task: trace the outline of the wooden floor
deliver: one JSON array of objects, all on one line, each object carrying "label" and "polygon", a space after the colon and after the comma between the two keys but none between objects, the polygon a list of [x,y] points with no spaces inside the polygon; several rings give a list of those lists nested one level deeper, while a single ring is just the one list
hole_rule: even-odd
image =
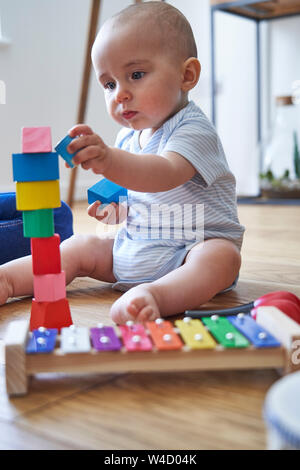
[{"label": "wooden floor", "polygon": [[[264,449],[266,445],[266,435],[262,415],[262,408],[267,390],[280,376],[277,370],[201,372],[135,374],[131,373],[97,375],[76,377],[64,375],[40,375],[32,378],[29,394],[25,397],[9,399],[6,393],[4,377],[4,357],[2,348],[0,383],[0,449],[127,449]],[[245,240],[242,253],[243,261],[239,282],[236,291],[218,296],[209,306],[231,306],[250,301],[265,293],[275,290],[288,290],[300,296],[300,206],[276,206],[240,205],[239,210],[240,220],[246,227]],[[74,324],[92,327],[101,321],[111,325],[108,315],[109,307],[119,294],[112,291],[108,285],[84,278],[76,280],[67,288]],[[30,299],[16,299],[0,308],[0,339],[4,336],[8,324],[11,320],[29,318]],[[87,218],[85,205],[79,203],[74,210],[74,232],[97,232],[99,223]]]}]

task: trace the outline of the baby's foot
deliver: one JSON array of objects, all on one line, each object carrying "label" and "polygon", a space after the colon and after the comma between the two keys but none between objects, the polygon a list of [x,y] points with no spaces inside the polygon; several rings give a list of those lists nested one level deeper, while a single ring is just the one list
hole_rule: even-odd
[{"label": "baby's foot", "polygon": [[11,295],[11,291],[8,280],[6,276],[4,271],[0,268],[0,305],[1,305],[5,304],[7,300]]},{"label": "baby's foot", "polygon": [[140,323],[144,323],[148,321],[153,321],[160,316],[159,308],[151,284],[141,284],[131,289],[121,296],[113,305],[110,312],[111,317],[116,324],[124,324],[129,320]]}]

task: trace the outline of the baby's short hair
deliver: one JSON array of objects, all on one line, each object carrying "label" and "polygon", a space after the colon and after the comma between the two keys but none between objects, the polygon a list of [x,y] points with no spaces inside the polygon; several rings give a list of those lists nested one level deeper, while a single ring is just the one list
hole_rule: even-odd
[{"label": "baby's short hair", "polygon": [[197,57],[197,48],[193,32],[190,24],[184,15],[176,8],[162,1],[149,1],[131,5],[113,16],[111,20],[116,20],[122,23],[129,21],[146,22],[148,26],[153,25],[151,29],[153,35],[158,28],[163,45],[163,49],[170,53],[175,54],[185,61],[190,57]]}]

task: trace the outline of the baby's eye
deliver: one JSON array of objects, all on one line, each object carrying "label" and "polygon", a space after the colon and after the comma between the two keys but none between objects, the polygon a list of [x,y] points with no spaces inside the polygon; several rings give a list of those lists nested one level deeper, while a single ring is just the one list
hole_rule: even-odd
[{"label": "baby's eye", "polygon": [[107,89],[113,90],[115,87],[116,86],[114,82],[107,82],[104,84],[104,88]]},{"label": "baby's eye", "polygon": [[137,71],[136,71],[132,73],[131,78],[134,80],[138,80],[142,78],[145,74],[145,72]]}]

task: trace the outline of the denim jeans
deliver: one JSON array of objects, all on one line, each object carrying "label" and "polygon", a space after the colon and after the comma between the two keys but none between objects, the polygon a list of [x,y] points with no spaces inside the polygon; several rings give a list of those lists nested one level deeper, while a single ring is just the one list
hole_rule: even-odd
[{"label": "denim jeans", "polygon": [[[14,192],[9,193],[0,193],[0,265],[14,259],[22,257],[30,254],[30,238],[24,238],[23,233],[23,227],[22,212],[16,210],[16,197]],[[61,207],[54,209],[54,217],[55,233],[59,234],[62,241],[73,235],[73,218],[71,210],[67,204],[61,201]]]}]

